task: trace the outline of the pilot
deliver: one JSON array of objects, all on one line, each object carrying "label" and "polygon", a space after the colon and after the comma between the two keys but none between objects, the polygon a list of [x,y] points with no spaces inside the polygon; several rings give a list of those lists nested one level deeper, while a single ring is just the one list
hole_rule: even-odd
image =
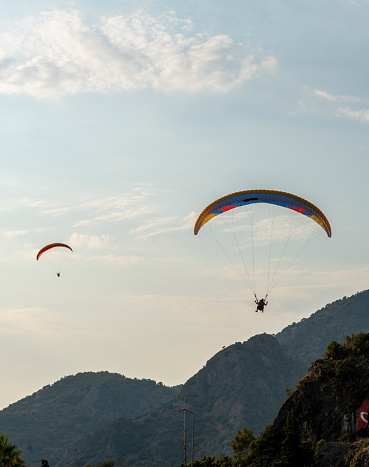
[{"label": "pilot", "polygon": [[265,299],[257,300],[257,297],[255,301],[255,302],[257,305],[257,309],[254,311],[257,312],[260,310],[260,311],[264,312],[264,307],[267,306],[268,302],[265,301]]}]

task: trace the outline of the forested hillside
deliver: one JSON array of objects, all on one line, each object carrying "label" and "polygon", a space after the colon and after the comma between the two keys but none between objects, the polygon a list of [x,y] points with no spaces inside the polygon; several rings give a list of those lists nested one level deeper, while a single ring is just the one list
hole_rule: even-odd
[{"label": "forested hillside", "polygon": [[[182,426],[181,391],[184,396],[187,408],[196,414],[195,435],[195,453],[197,458],[204,454],[218,456],[222,453],[232,454],[230,444],[237,431],[244,426],[253,430],[256,435],[276,417],[281,406],[287,398],[286,388],[292,389],[304,377],[311,361],[322,356],[330,341],[343,342],[344,336],[367,331],[369,327],[369,290],[350,297],[338,300],[299,322],[289,326],[275,336],[263,334],[225,348],[212,357],[203,368],[180,388],[169,388],[149,380],[132,380],[116,374],[102,373],[86,373],[67,377],[10,406],[0,412],[0,426],[18,447],[25,450],[24,457],[29,467],[38,467],[41,458],[48,458],[51,465],[59,467],[93,465],[107,459],[133,466],[147,464],[151,467],[172,467],[180,464],[182,457]],[[191,437],[191,415],[187,413],[187,434]]]},{"label": "forested hillside", "polygon": [[[271,335],[263,334],[252,338],[247,342],[235,344],[221,351],[208,361],[205,367],[186,382],[182,389],[188,409],[195,413],[196,421],[196,455],[211,453],[217,454],[231,452],[230,443],[239,427],[248,426],[257,432],[263,429],[266,423],[274,418],[286,396],[286,388],[294,384],[304,371],[303,366],[286,355],[277,340]],[[128,466],[137,466],[146,463],[151,467],[172,467],[180,464],[182,457],[182,437],[181,428],[182,414],[180,398],[145,416],[129,422],[123,419],[116,420],[97,433],[78,440],[66,449],[66,454],[56,465],[60,467],[67,465],[78,467],[88,464],[94,465],[103,459],[113,459],[120,462],[126,462]],[[191,416],[187,415],[188,423],[187,430],[190,439],[192,422]]]},{"label": "forested hillside", "polygon": [[0,412],[0,431],[4,431],[19,448],[24,449],[23,456],[29,466],[39,466],[42,458],[51,459],[58,459],[64,454],[66,446],[75,439],[85,434],[91,433],[103,427],[106,423],[119,417],[136,418],[164,404],[178,395],[179,388],[170,388],[151,380],[130,379],[118,374],[106,372],[95,373],[89,372],[66,377],[51,385],[43,388],[31,396],[25,398]]},{"label": "forested hillside", "polygon": [[[369,334],[363,333],[346,337],[342,345],[334,341],[329,345],[323,359],[319,359],[313,362],[306,375],[299,383],[297,389],[283,405],[273,424],[268,426],[259,438],[251,443],[247,452],[240,456],[237,467],[243,467],[260,465],[267,466],[275,465],[286,466],[319,467],[333,466],[338,467],[363,467],[369,465],[368,417],[369,403],[368,377],[369,373]],[[232,462],[225,465],[228,467],[237,466]]]},{"label": "forested hillside", "polygon": [[334,340],[339,342],[343,342],[344,336],[369,331],[369,290],[358,293],[350,297],[345,297],[330,304],[312,314],[308,319],[302,319],[299,323],[294,323],[288,326],[275,336],[284,349],[291,357],[300,359],[308,367],[312,361],[322,357],[327,345]]}]

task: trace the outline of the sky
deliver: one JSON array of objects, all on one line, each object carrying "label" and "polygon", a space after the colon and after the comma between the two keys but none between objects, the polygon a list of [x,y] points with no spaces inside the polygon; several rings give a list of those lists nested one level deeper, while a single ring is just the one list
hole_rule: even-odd
[{"label": "sky", "polygon": [[[3,376],[0,382],[0,409],[64,377],[84,371],[110,371],[132,378],[149,379],[171,386],[184,383],[224,346],[245,341],[256,334],[278,332],[332,302],[369,288],[368,218],[369,128],[369,0],[248,0],[210,0],[67,1],[0,1],[0,192],[0,276],[2,288],[0,307],[0,344]],[[333,235],[306,247],[271,292],[266,312],[256,314],[253,293],[221,248],[206,235],[208,223],[196,237],[192,231],[198,215],[209,203],[230,193],[252,189],[268,189],[290,192],[317,205],[331,223]],[[36,254],[46,243],[65,242],[73,249],[46,253],[36,262]],[[256,277],[263,278],[266,270],[256,265]]]}]

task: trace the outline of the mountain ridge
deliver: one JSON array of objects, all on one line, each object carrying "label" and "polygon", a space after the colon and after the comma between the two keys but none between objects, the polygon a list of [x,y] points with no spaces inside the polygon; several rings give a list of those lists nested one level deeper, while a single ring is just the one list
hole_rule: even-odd
[{"label": "mountain ridge", "polygon": [[[95,406],[102,400],[101,391],[92,384],[84,395],[85,412],[81,411],[78,418],[72,417],[67,422],[81,428],[78,436],[61,439],[60,435],[65,436],[59,419],[64,415],[68,400],[61,398],[57,411],[49,413],[49,421],[44,428],[53,439],[44,438],[45,444],[41,445],[34,442],[42,433],[40,426],[42,406],[50,408],[43,398],[54,385],[38,391],[38,405],[33,405],[25,398],[0,412],[0,426],[19,447],[25,450],[24,456],[29,467],[37,467],[41,457],[49,459],[56,466],[68,466],[82,467],[88,463],[93,464],[109,458],[121,463],[126,462],[130,467],[149,462],[150,466],[172,467],[181,463],[182,451],[181,406],[180,390],[184,395],[188,409],[196,413],[196,456],[209,455],[231,454],[230,443],[237,431],[245,426],[257,433],[267,424],[272,422],[287,397],[286,389],[294,387],[305,374],[315,354],[322,356],[328,344],[333,340],[342,341],[342,335],[360,332],[369,329],[369,290],[336,301],[313,313],[310,317],[288,326],[274,336],[265,333],[252,337],[246,341],[233,344],[216,353],[202,369],[181,386],[169,388],[149,380],[145,380],[157,395],[166,393],[167,400],[154,407],[147,403],[141,414],[129,414],[121,410],[118,416],[110,406],[110,418]],[[23,430],[21,437],[20,416],[25,399],[33,419]],[[93,429],[87,427],[89,418],[101,418]],[[119,393],[118,399],[123,398],[128,406],[132,406],[132,400]],[[66,377],[66,383],[72,382],[75,376]],[[94,379],[94,374],[89,372],[89,378]]]}]

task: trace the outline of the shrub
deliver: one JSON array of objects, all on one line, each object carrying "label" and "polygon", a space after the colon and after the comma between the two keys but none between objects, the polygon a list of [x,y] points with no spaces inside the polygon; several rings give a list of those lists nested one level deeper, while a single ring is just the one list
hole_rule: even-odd
[{"label": "shrub", "polygon": [[335,364],[335,371],[336,377],[342,381],[348,380],[358,374],[358,368],[355,362],[352,358],[353,357],[348,357],[348,358],[341,360],[337,361]]},{"label": "shrub", "polygon": [[297,384],[296,389],[302,391],[309,385],[310,381],[311,380],[307,377],[305,377],[300,380],[299,380]]},{"label": "shrub", "polygon": [[343,349],[343,347],[336,341],[332,341],[327,347],[326,352],[325,352],[323,357],[326,358],[331,358],[335,359],[339,358],[340,355]]}]

